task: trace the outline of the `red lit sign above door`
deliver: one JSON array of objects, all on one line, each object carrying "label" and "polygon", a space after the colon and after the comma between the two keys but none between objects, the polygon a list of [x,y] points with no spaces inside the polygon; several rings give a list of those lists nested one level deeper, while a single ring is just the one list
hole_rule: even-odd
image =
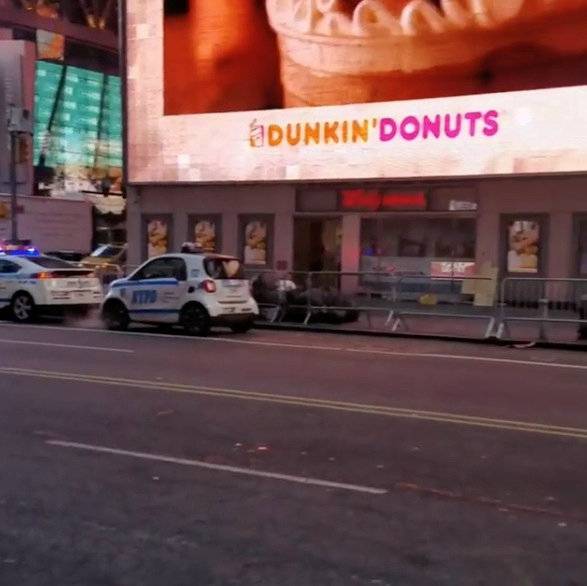
[{"label": "red lit sign above door", "polygon": [[349,189],[340,191],[341,199],[341,209],[349,211],[368,211],[372,212],[381,211],[421,211],[426,210],[427,205],[426,194],[423,192],[393,192],[381,191],[373,189]]}]

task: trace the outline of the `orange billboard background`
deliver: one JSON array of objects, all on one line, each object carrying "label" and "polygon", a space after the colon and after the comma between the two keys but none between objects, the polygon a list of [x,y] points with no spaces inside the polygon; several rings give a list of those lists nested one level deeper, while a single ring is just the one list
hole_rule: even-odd
[{"label": "orange billboard background", "polygon": [[164,109],[166,115],[275,109],[299,106],[319,106],[429,98],[583,85],[587,84],[587,0],[191,0],[169,1],[165,2],[164,31]]},{"label": "orange billboard background", "polygon": [[166,2],[164,28],[164,64],[165,114],[183,114],[280,108],[281,104],[277,42],[268,22],[263,1],[249,0],[189,0],[182,2]]}]

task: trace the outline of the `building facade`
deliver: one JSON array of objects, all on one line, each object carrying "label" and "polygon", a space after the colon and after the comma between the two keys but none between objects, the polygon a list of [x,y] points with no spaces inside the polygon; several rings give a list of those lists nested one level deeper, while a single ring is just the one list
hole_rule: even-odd
[{"label": "building facade", "polygon": [[422,14],[409,1],[401,14],[377,12],[374,2],[307,3],[309,12],[303,19],[295,2],[242,3],[242,11],[224,13],[225,31],[216,25],[224,3],[201,0],[164,5],[161,1],[128,0],[125,7],[128,87],[129,242],[134,265],[154,254],[177,249],[184,240],[199,240],[204,247],[238,255],[252,268],[381,272],[397,275],[458,276],[483,275],[587,278],[587,116],[581,107],[587,97],[587,44],[581,32],[587,24],[587,2],[561,2],[557,8],[525,14],[523,6],[510,14],[462,14],[462,22],[430,1]]}]

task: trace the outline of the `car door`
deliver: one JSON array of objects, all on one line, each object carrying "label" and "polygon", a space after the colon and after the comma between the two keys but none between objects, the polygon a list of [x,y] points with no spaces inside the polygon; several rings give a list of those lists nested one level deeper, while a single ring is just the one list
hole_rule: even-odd
[{"label": "car door", "polygon": [[16,291],[18,273],[21,267],[18,264],[7,259],[0,259],[0,308],[6,307],[10,304],[12,296]]},{"label": "car door", "polygon": [[178,321],[181,297],[185,294],[185,264],[182,259],[173,257],[156,258],[149,262],[130,278],[126,301],[132,320],[159,323],[173,323]]}]

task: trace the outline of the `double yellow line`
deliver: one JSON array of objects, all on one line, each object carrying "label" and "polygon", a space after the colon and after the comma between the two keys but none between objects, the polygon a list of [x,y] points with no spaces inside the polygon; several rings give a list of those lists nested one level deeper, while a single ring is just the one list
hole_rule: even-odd
[{"label": "double yellow line", "polygon": [[446,423],[455,425],[530,433],[587,440],[587,428],[581,428],[551,425],[531,422],[481,417],[449,413],[356,403],[278,394],[264,393],[212,387],[123,378],[7,367],[0,367],[0,374],[33,378],[85,383],[125,388],[130,388],[146,391],[158,391],[252,401],[311,408],[423,421]]}]

